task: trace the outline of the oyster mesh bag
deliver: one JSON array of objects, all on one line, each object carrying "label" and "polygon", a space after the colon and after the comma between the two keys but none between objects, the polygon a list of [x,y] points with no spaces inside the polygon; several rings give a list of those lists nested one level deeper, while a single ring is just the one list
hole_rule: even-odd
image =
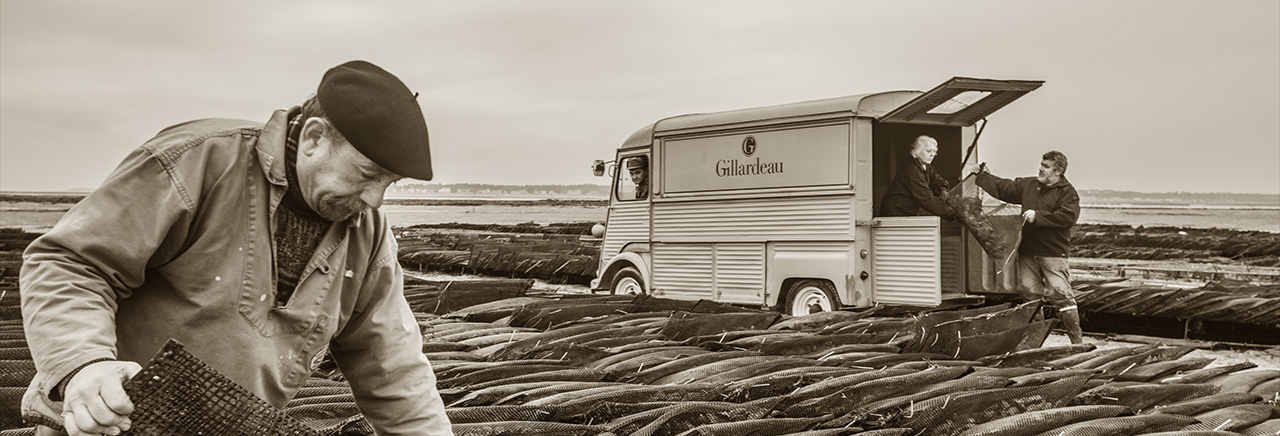
[{"label": "oyster mesh bag", "polygon": [[942,200],[960,223],[965,227],[986,253],[999,265],[1005,266],[1009,263],[1020,242],[1022,221],[1018,208],[1002,203],[992,206],[986,206],[979,194],[975,176],[970,175],[942,195]]},{"label": "oyster mesh bag", "polygon": [[136,407],[131,416],[132,428],[123,435],[172,435],[319,436],[319,433],[273,406],[219,373],[184,350],[181,343],[171,338],[151,361],[123,386]]}]

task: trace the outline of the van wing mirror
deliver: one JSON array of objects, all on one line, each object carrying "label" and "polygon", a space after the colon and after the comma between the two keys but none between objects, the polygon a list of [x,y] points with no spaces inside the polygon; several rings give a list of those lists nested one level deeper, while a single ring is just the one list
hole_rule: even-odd
[{"label": "van wing mirror", "polygon": [[605,171],[605,161],[601,160],[595,160],[592,166],[593,170],[593,174],[598,177],[604,175]]}]

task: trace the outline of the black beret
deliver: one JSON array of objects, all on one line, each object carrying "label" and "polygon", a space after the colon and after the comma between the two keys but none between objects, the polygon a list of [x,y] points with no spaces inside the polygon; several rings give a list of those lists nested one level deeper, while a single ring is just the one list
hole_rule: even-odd
[{"label": "black beret", "polygon": [[432,173],[427,126],[415,95],[396,76],[369,62],[356,60],[348,62],[328,70],[323,77],[317,91],[317,97],[329,120],[342,135],[362,154],[380,166],[400,176],[431,181]]}]

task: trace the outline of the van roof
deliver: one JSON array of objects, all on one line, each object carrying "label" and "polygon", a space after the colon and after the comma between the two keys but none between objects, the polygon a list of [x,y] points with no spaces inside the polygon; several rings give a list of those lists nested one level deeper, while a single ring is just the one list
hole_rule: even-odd
[{"label": "van roof", "polygon": [[827,115],[842,117],[852,116],[875,117],[883,115],[922,94],[921,91],[899,90],[846,96],[776,105],[717,112],[680,115],[663,119],[639,129],[624,142],[622,148],[626,148],[651,145],[653,137],[682,130],[715,127],[723,127],[761,121]]},{"label": "van roof", "polygon": [[884,122],[958,126],[971,125],[1029,92],[1039,88],[1045,82],[1032,80],[1000,80],[956,76],[927,91],[890,91],[720,112],[684,115],[663,119],[636,132],[624,142],[623,148],[639,147],[651,145],[654,137],[713,129],[749,127],[753,124],[808,121],[830,118],[859,117],[872,117]]}]

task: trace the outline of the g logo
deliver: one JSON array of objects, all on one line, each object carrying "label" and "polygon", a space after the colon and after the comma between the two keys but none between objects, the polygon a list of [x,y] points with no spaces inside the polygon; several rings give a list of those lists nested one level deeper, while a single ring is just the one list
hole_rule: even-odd
[{"label": "g logo", "polygon": [[742,144],[742,150],[745,156],[750,156],[756,151],[756,146],[757,146],[755,138],[752,136],[747,136],[744,140]]}]

